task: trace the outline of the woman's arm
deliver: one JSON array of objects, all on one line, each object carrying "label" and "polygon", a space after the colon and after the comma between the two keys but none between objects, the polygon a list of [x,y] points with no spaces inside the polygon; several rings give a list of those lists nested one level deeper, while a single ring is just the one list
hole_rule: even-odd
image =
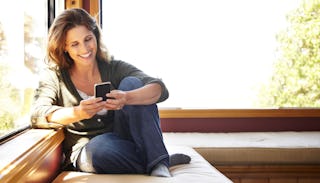
[{"label": "woman's arm", "polygon": [[[149,104],[157,102],[157,103],[165,101],[169,96],[169,93],[165,85],[161,79],[157,78],[151,77],[139,69],[132,65],[128,63],[121,61],[117,61],[115,60],[111,62],[111,74],[109,77],[113,78],[113,84],[114,82],[116,88],[118,87],[117,84],[118,84],[125,78],[130,76],[135,77],[142,81],[144,87],[137,89],[137,91],[134,90],[127,93],[130,95],[128,97],[128,104]],[[155,98],[159,99],[155,102],[154,100]],[[143,94],[143,97],[138,95]]]},{"label": "woman's arm", "polygon": [[120,109],[125,105],[146,105],[156,103],[159,99],[161,95],[161,85],[157,83],[150,83],[140,88],[133,90],[128,91],[114,90],[107,94],[108,97],[115,98],[113,99],[108,99],[106,104],[106,108],[110,110],[116,110]]},{"label": "woman's arm", "polygon": [[65,125],[67,125],[74,122],[79,120],[79,118],[76,114],[76,110],[75,107],[64,107],[59,109],[58,109],[49,114],[48,115],[46,120],[49,122],[53,122]]},{"label": "woman's arm", "polygon": [[96,114],[97,112],[105,107],[105,102],[101,102],[102,98],[91,98],[77,102],[77,98],[70,92],[64,84],[60,85],[60,80],[56,71],[49,69],[45,69],[41,74],[38,88],[35,91],[32,107],[31,113],[31,120],[33,126],[45,126],[46,123],[51,122],[57,123],[65,125],[85,119],[89,118]]},{"label": "woman's arm", "polygon": [[156,103],[159,99],[161,95],[161,88],[160,84],[156,83],[150,83],[152,84],[148,84],[140,88],[126,92],[126,104],[129,105],[138,105],[138,104],[142,105],[146,105]]},{"label": "woman's arm", "polygon": [[95,115],[96,113],[104,108],[106,102],[102,101],[102,97],[96,98],[93,97],[85,100],[82,100],[78,106],[70,107],[63,107],[55,111],[54,111],[47,116],[47,121],[53,122],[65,125],[85,119],[88,119]]}]

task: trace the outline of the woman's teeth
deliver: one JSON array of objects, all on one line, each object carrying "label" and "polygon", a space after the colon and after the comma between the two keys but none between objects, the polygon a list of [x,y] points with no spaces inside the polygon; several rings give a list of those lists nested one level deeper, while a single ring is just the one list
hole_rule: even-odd
[{"label": "woman's teeth", "polygon": [[81,57],[86,58],[90,56],[91,54],[91,52],[88,52],[90,53],[80,55]]}]

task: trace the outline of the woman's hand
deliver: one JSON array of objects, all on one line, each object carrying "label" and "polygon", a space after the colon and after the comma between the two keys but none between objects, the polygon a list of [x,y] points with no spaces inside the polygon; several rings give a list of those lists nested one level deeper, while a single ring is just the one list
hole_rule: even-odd
[{"label": "woman's hand", "polygon": [[88,119],[94,116],[94,115],[105,107],[106,103],[104,100],[103,102],[101,97],[96,98],[92,97],[91,98],[84,100],[80,101],[80,103],[78,106],[74,107],[74,111],[76,115],[77,116],[81,119]]},{"label": "woman's hand", "polygon": [[127,93],[125,91],[117,90],[112,90],[111,92],[107,94],[108,99],[107,100],[105,106],[106,109],[111,110],[118,110],[122,109],[127,102]]},{"label": "woman's hand", "polygon": [[147,105],[151,104],[156,103],[161,95],[161,86],[157,83],[151,83],[139,88],[132,90],[127,91],[117,90],[113,90],[109,93],[106,96],[111,99],[107,99],[105,107],[108,110],[118,110],[122,109],[125,105]]},{"label": "woman's hand", "polygon": [[100,96],[99,98],[91,97],[91,98],[84,100],[80,101],[80,103],[78,106],[70,107],[64,107],[57,110],[51,113],[47,116],[47,120],[51,122],[54,122],[59,123],[65,125],[85,119],[88,119],[95,115],[96,113],[105,107],[106,102],[101,100],[103,99]]}]

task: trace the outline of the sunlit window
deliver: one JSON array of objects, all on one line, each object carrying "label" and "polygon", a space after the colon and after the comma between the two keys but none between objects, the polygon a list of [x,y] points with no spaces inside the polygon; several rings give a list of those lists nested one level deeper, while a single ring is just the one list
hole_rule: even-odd
[{"label": "sunlit window", "polygon": [[[142,0],[104,0],[102,6],[102,23],[105,42],[111,53],[116,58],[132,63],[149,74],[163,79],[171,93],[169,99],[159,105],[160,107],[183,108],[267,108],[294,107],[320,107],[319,82],[320,61],[315,58],[319,51],[313,50],[314,46],[309,44],[309,40],[313,40],[315,45],[319,43],[319,1],[287,0],[267,0],[263,1],[249,0],[225,0],[221,1],[205,0],[160,0],[156,1]],[[313,27],[305,27],[311,19]],[[303,71],[304,75],[298,75],[298,73]],[[314,60],[312,67],[311,64],[310,60]],[[295,63],[300,66],[293,67]],[[304,59],[300,56],[304,54]]]},{"label": "sunlit window", "polygon": [[17,5],[17,1],[0,0],[0,83],[0,137],[25,126],[29,126],[29,111],[33,94],[33,91],[38,82],[37,75],[40,65],[43,61],[45,52],[44,49],[47,32],[47,5],[46,1],[28,0],[20,1]]}]

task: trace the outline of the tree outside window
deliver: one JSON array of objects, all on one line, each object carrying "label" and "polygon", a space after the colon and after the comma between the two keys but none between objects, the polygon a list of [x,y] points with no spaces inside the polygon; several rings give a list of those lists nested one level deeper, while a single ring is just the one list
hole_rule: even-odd
[{"label": "tree outside window", "polygon": [[298,8],[287,15],[288,27],[277,35],[277,39],[279,43],[278,50],[278,58],[274,65],[274,72],[270,84],[263,89],[260,99],[262,104],[266,106],[295,107],[320,107],[320,0],[304,0]]},{"label": "tree outside window", "polygon": [[[41,3],[35,0],[31,0],[23,1],[24,6],[18,6],[12,1],[4,1],[0,0],[1,5],[0,9],[1,13],[0,22],[0,103],[0,136],[4,135],[30,124],[29,112],[33,95],[33,90],[37,81],[37,76],[40,66],[43,61],[45,52],[44,49],[44,45],[47,33],[47,17],[46,19],[47,10],[45,0]],[[11,9],[16,9],[14,17],[9,15],[12,13]],[[34,11],[36,7],[38,11]]]}]

